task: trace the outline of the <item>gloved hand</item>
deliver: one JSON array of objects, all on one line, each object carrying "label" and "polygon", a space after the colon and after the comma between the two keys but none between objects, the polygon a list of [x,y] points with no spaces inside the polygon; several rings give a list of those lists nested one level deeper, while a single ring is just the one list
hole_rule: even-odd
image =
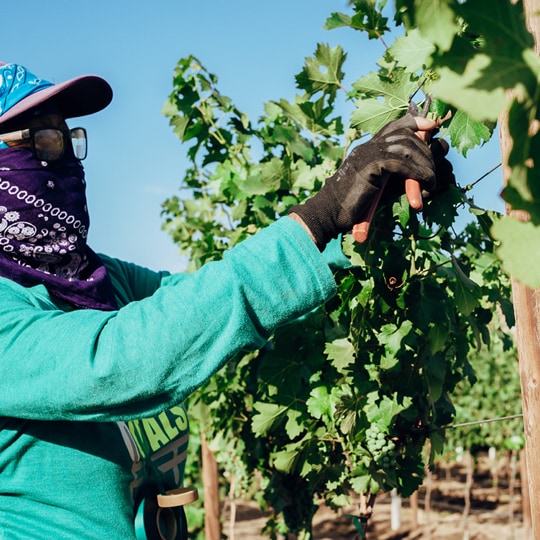
[{"label": "gloved hand", "polygon": [[430,144],[430,148],[432,153],[435,165],[436,184],[433,188],[422,193],[424,198],[429,198],[437,195],[449,189],[450,185],[456,185],[456,180],[451,162],[446,157],[449,150],[449,144],[444,139],[434,138]]},{"label": "gloved hand", "polygon": [[349,231],[360,221],[378,192],[384,185],[386,181],[403,183],[405,178],[412,178],[418,181],[423,189],[429,192],[433,190],[436,184],[435,165],[432,153],[428,145],[415,134],[419,129],[430,130],[436,127],[435,121],[407,114],[403,117],[388,124],[367,142],[354,148],[333,176],[327,179],[324,185],[318,193],[303,203],[292,207],[289,212],[297,214],[312,233],[318,247],[322,250],[330,239]]},{"label": "gloved hand", "polygon": [[[436,181],[434,186],[428,190],[423,185],[415,199],[420,199],[420,207],[412,205],[416,210],[421,210],[422,202],[448,190],[451,185],[456,185],[456,180],[453,171],[453,167],[450,161],[446,159],[449,149],[449,145],[447,141],[443,139],[429,137],[429,146],[433,158]],[[404,192],[402,182],[397,181],[395,182],[389,181],[381,200],[381,204],[386,204],[397,199]]]}]

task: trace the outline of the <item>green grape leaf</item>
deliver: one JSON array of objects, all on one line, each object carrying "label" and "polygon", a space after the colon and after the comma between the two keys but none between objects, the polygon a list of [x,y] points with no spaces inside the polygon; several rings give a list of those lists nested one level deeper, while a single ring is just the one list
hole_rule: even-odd
[{"label": "green grape leaf", "polygon": [[433,404],[441,397],[444,387],[444,383],[447,369],[444,356],[436,354],[429,360],[426,371],[426,375],[428,386],[428,390],[430,398]]},{"label": "green grape leaf", "polygon": [[293,409],[289,409],[287,412],[287,421],[285,427],[286,432],[290,439],[294,440],[304,432],[306,427],[305,425],[306,415],[300,411]]},{"label": "green grape leaf", "polygon": [[496,58],[501,61],[510,57],[518,57],[524,48],[534,48],[534,40],[525,23],[523,2],[493,2],[489,0],[476,0],[472,2],[466,2],[457,8],[458,13],[467,21],[468,31],[484,37],[486,45]]},{"label": "green grape leaf", "polygon": [[356,127],[363,133],[375,134],[388,123],[400,117],[406,108],[395,108],[390,106],[387,102],[379,100],[375,98],[364,98],[355,102],[356,109],[351,115],[350,121],[352,125]]},{"label": "green grape leaf", "polygon": [[378,338],[379,343],[385,346],[386,353],[391,356],[396,356],[401,349],[403,345],[402,343],[404,338],[410,333],[413,328],[412,321],[406,319],[399,327],[392,323],[382,326]]},{"label": "green grape leaf", "polygon": [[[436,58],[436,67],[439,78],[432,86],[432,92],[445,101],[466,112],[478,120],[488,119],[495,122],[506,103],[506,89],[515,89],[523,101],[527,96],[534,97],[538,84],[538,80],[535,70],[528,61],[527,53],[534,45],[532,37],[526,28],[521,1],[515,5],[510,2],[493,2],[489,0],[478,0],[457,6],[457,12],[467,23],[468,32],[482,36],[483,44],[481,48],[476,47],[466,38],[456,38],[448,52]],[[432,14],[431,21],[437,19],[439,14]]]},{"label": "green grape leaf", "polygon": [[428,335],[428,339],[430,347],[430,351],[432,355],[436,354],[438,352],[442,351],[448,342],[449,334],[449,329],[447,325],[439,324],[435,324],[430,327]]},{"label": "green grape leaf", "polygon": [[251,170],[249,176],[239,186],[241,191],[249,195],[266,194],[270,191],[274,191],[278,189],[284,175],[283,165],[282,161],[277,158],[273,158],[268,162],[264,162],[254,166]]},{"label": "green grape leaf", "polygon": [[314,156],[314,149],[296,128],[291,125],[283,125],[277,124],[272,127],[271,135],[273,143],[280,144],[289,149],[290,152],[301,157],[304,162],[312,161]]},{"label": "green grape leaf", "polygon": [[336,369],[341,373],[346,372],[351,365],[354,364],[356,356],[353,345],[348,338],[342,338],[326,343],[324,352]]},{"label": "green grape leaf", "polygon": [[513,277],[533,289],[540,287],[540,227],[530,222],[522,222],[512,217],[505,217],[493,223],[492,234],[501,242],[496,252],[502,262],[503,268]]},{"label": "green grape leaf", "polygon": [[411,208],[406,196],[404,195],[397,200],[393,205],[392,209],[393,215],[397,217],[400,224],[402,228],[405,228],[409,222],[411,215]]},{"label": "green grape leaf", "polygon": [[377,0],[355,0],[355,14],[351,16],[338,12],[332,13],[325,23],[324,28],[328,30],[347,26],[355,30],[363,31],[367,33],[369,39],[377,39],[388,30],[388,18],[383,16],[382,10],[387,0],[379,1],[380,10],[377,9]]},{"label": "green grape leaf", "polygon": [[[524,167],[516,167],[512,168],[512,175],[509,182],[503,189],[502,196],[505,202],[508,203],[513,210],[524,210],[530,217],[532,222],[536,223],[540,222],[540,202],[538,199],[534,200],[528,188],[527,181],[527,170],[523,171]],[[519,178],[522,174],[525,178]]]},{"label": "green grape leaf", "polygon": [[274,205],[273,201],[262,195],[258,195],[253,198],[253,208],[260,210],[267,209],[273,209]]},{"label": "green grape leaf", "polygon": [[388,51],[392,56],[406,71],[415,73],[423,69],[431,63],[431,55],[435,52],[436,48],[433,43],[422,36],[419,30],[415,29],[408,32],[407,35],[397,38]]},{"label": "green grape leaf", "polygon": [[332,30],[334,29],[352,25],[352,17],[346,14],[339,12],[334,12],[328,18],[325,23],[323,27],[328,30]]},{"label": "green grape leaf", "polygon": [[505,448],[507,448],[510,450],[519,450],[525,447],[525,439],[526,438],[521,435],[514,435],[512,436],[507,438],[504,443]]},{"label": "green grape leaf", "polygon": [[301,89],[305,90],[310,96],[320,91],[327,92],[335,92],[339,87],[344,76],[342,69],[343,64],[346,59],[346,55],[343,50],[339,45],[333,48],[326,44],[319,43],[317,47],[313,58],[306,58],[304,68],[296,77],[297,86]]},{"label": "green grape leaf", "polygon": [[240,200],[232,206],[231,218],[234,220],[239,220],[243,218],[246,214],[247,206],[247,201],[245,200]]},{"label": "green grape leaf", "polygon": [[358,417],[356,412],[350,410],[350,411],[344,413],[341,419],[340,425],[340,429],[343,434],[353,433],[355,430]]},{"label": "green grape leaf", "polygon": [[[346,494],[341,493],[335,494],[337,493],[332,493],[329,497],[330,502],[337,507],[344,507],[349,506],[353,504],[353,500],[351,496]],[[358,519],[355,515],[354,518]]]},{"label": "green grape leaf", "polygon": [[460,29],[456,21],[456,14],[452,5],[452,0],[420,0],[416,3],[415,18],[415,23],[424,37],[443,51],[447,51],[451,46],[455,35]]},{"label": "green grape leaf", "polygon": [[451,260],[457,279],[455,283],[455,298],[456,304],[460,312],[467,316],[471,314],[474,309],[480,305],[479,300],[481,296],[481,288],[465,274],[456,258],[452,256]]},{"label": "green grape leaf", "polygon": [[410,317],[414,324],[421,327],[428,326],[433,323],[438,324],[445,317],[444,313],[439,307],[445,303],[447,293],[443,293],[441,289],[426,281],[413,282],[407,292],[407,300],[409,305]]},{"label": "green grape leaf", "polygon": [[456,186],[451,185],[447,190],[438,195],[434,196],[432,200],[428,199],[425,202],[422,214],[427,224],[438,224],[448,229],[452,226],[458,213],[457,209],[458,205],[464,202],[464,197],[462,191]]},{"label": "green grape leaf", "polygon": [[276,428],[278,424],[282,422],[288,408],[275,403],[256,402],[253,406],[258,412],[252,417],[252,431],[257,436],[263,436]]},{"label": "green grape leaf", "polygon": [[392,397],[387,396],[383,396],[377,404],[378,397],[379,397],[377,392],[372,392],[368,397],[368,405],[366,405],[366,415],[369,421],[378,425],[383,429],[386,429],[391,424],[394,417],[411,406],[413,402],[412,398],[408,396],[399,396],[396,391]]},{"label": "green grape leaf", "polygon": [[285,114],[290,117],[293,121],[299,124],[313,134],[319,134],[325,136],[330,136],[343,133],[343,126],[339,118],[332,120],[327,120],[326,116],[333,110],[325,106],[325,96],[314,102],[309,101],[306,97],[296,95],[293,103],[283,99],[279,100],[279,105]]},{"label": "green grape leaf", "polygon": [[292,178],[293,182],[292,187],[295,191],[305,190],[310,192],[314,190],[317,182],[321,182],[332,174],[335,169],[335,165],[333,164],[326,163],[312,167],[308,165],[303,161],[298,161],[296,164],[296,169],[292,174]]},{"label": "green grape leaf", "polygon": [[358,494],[364,494],[368,492],[372,478],[372,474],[364,474],[364,475],[352,477],[350,481],[351,488]]},{"label": "green grape leaf", "polygon": [[407,110],[410,97],[417,88],[417,82],[411,78],[411,74],[402,69],[396,68],[392,73],[392,79],[384,78],[377,73],[372,72],[353,83],[353,87],[363,97],[355,102],[356,109],[351,116],[351,125],[366,133],[374,134],[390,121],[399,117]]},{"label": "green grape leaf", "polygon": [[345,434],[353,433],[356,431],[357,423],[359,419],[360,412],[363,406],[363,400],[351,395],[348,389],[341,397],[341,401],[338,402],[336,406],[336,416],[339,420],[339,426],[342,433]]},{"label": "green grape leaf", "polygon": [[381,368],[387,370],[392,368],[399,363],[399,352],[404,349],[403,341],[411,331],[413,328],[412,320],[405,321],[398,327],[393,323],[382,326],[378,338],[379,343],[384,346],[385,351],[380,361]]},{"label": "green grape leaf", "polygon": [[449,136],[452,146],[466,158],[467,151],[477,146],[480,146],[491,138],[492,133],[492,129],[482,122],[475,120],[465,112],[458,110],[453,115],[449,123],[440,129],[440,136],[443,137]]},{"label": "green grape leaf", "polygon": [[430,461],[434,456],[435,454],[439,454],[443,451],[444,447],[444,433],[437,431],[432,431],[429,436],[431,444],[431,454]]},{"label": "green grape leaf", "polygon": [[[540,153],[540,132],[531,135],[535,130],[535,123],[532,119],[538,116],[538,108],[536,104],[529,106],[514,99],[508,114],[508,123],[510,132],[512,136],[512,148],[508,157],[508,164],[511,168],[511,174],[503,193],[504,200],[514,209],[520,209],[528,212],[533,222],[540,222],[540,189],[539,185],[540,175],[539,168],[535,165]],[[540,81],[540,68],[536,74]],[[540,85],[537,91],[540,95]]]},{"label": "green grape leaf", "polygon": [[277,452],[272,453],[271,460],[276,469],[282,472],[287,473],[292,472],[295,468],[301,452],[300,444],[290,444],[286,445],[285,449]]},{"label": "green grape leaf", "polygon": [[331,418],[333,417],[333,410],[330,397],[328,390],[325,386],[317,386],[311,390],[310,395],[306,403],[308,411],[313,417],[319,419],[324,417]]},{"label": "green grape leaf", "polygon": [[389,370],[399,364],[399,357],[395,355],[391,355],[385,352],[384,356],[381,357],[380,361],[380,365],[381,369],[385,370]]},{"label": "green grape leaf", "polygon": [[[504,87],[500,86],[494,75],[490,71],[492,60],[488,55],[478,53],[471,58],[470,52],[452,67],[442,66],[436,68],[439,78],[427,86],[428,90],[447,103],[468,114],[473,118],[479,121],[496,121],[507,101]],[[456,58],[459,53],[453,53],[450,58]],[[464,63],[467,67],[464,71],[461,67]]]}]

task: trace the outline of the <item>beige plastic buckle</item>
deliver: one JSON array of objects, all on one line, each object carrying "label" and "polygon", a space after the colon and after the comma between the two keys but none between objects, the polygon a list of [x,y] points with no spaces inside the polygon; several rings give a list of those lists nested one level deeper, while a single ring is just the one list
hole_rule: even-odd
[{"label": "beige plastic buckle", "polygon": [[195,501],[199,498],[197,489],[192,487],[191,488],[183,487],[167,491],[165,494],[157,494],[157,501],[159,508],[168,508],[184,506]]}]

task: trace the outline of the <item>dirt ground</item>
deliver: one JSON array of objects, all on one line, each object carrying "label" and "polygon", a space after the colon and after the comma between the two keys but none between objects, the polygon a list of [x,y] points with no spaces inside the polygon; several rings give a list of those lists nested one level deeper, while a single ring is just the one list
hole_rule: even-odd
[{"label": "dirt ground", "polygon": [[[409,499],[401,501],[401,509],[392,516],[390,494],[384,494],[377,497],[367,534],[367,540],[410,540],[417,539],[440,540],[533,540],[522,511],[521,488],[519,474],[511,477],[504,474],[495,481],[488,471],[476,469],[470,492],[467,488],[466,470],[461,467],[455,467],[451,470],[437,471],[433,473],[418,492],[418,502],[416,512]],[[350,508],[338,514],[321,505],[314,518],[314,540],[358,540],[362,537],[347,514],[358,514],[358,508]],[[260,533],[267,519],[260,512],[256,504],[244,502],[236,504],[236,517],[234,523],[228,517],[223,528],[223,533],[228,540],[254,540],[267,538]]]}]

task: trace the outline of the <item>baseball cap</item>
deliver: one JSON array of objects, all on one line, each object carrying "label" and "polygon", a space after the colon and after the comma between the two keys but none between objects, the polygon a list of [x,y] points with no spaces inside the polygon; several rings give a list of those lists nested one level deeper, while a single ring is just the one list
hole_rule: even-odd
[{"label": "baseball cap", "polygon": [[54,105],[66,119],[92,114],[105,108],[111,102],[113,94],[112,89],[107,81],[95,75],[86,75],[77,77],[58,84],[41,79],[19,64],[0,62],[0,129],[27,112],[42,105]]}]

